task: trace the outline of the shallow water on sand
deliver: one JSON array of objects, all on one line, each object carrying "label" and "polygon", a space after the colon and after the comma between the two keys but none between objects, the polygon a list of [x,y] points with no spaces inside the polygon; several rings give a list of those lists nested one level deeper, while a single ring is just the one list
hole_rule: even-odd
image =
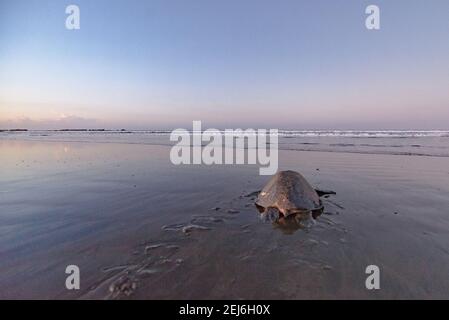
[{"label": "shallow water on sand", "polygon": [[[278,147],[282,150],[311,151],[338,152],[373,154],[384,154],[430,156],[449,157],[449,131],[394,131],[314,131],[280,130],[278,136],[279,143]],[[103,143],[147,144],[152,145],[171,145],[175,143],[169,140],[171,131],[155,131],[149,130],[127,131],[115,130],[105,131],[78,131],[32,130],[23,132],[11,131],[0,131],[0,139],[40,141]]]},{"label": "shallow water on sand", "polygon": [[[170,163],[168,146],[136,144],[0,140],[2,155],[0,159],[0,298],[199,298],[295,299],[300,298],[449,298],[449,196],[449,158],[284,150],[280,151],[280,169],[298,170],[316,187],[333,190],[337,193],[324,200],[325,212],[306,228],[289,221],[277,226],[260,221],[251,193],[261,189],[269,177],[259,176],[257,166],[175,166]],[[81,291],[65,290],[65,267],[70,264],[79,265],[81,272]],[[365,267],[371,264],[379,265],[381,272],[381,290],[369,291],[365,288]]]}]

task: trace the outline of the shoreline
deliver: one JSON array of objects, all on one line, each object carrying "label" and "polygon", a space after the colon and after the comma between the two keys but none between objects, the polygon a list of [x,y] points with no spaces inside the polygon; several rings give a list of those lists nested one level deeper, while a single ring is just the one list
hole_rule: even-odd
[{"label": "shoreline", "polygon": [[[171,147],[175,145],[175,143],[170,141],[168,135],[158,135],[154,136],[149,136],[150,141],[138,141],[134,142],[129,140],[128,141],[118,140],[92,140],[92,137],[86,137],[86,139],[57,139],[47,138],[47,136],[37,136],[19,137],[17,140],[16,137],[0,137],[0,141],[21,141],[40,142],[71,143],[116,144],[145,145],[164,146]],[[397,151],[357,150],[339,150],[331,145],[325,146],[321,149],[313,149],[293,147],[285,147],[290,144],[281,142],[292,138],[282,137],[278,145],[280,151],[317,152],[340,153],[357,154],[380,155],[414,156],[423,157],[434,157],[449,158],[449,139],[447,139],[442,147],[446,150],[447,154],[424,153],[405,151],[401,152]],[[401,147],[419,148],[427,146],[415,145],[405,146],[391,146],[396,148]],[[312,145],[311,143],[307,143],[297,142],[292,145]],[[333,146],[336,147],[355,147],[359,146],[354,144],[352,145]],[[430,139],[444,139],[447,137],[426,137]],[[338,139],[341,137],[333,137],[330,139]],[[165,137],[168,139],[158,139],[161,137]],[[318,139],[324,139],[324,137],[318,137]],[[363,146],[370,146],[368,145],[360,144]],[[202,147],[207,146],[204,143]],[[386,138],[377,138],[380,139],[388,139]],[[418,138],[422,140],[426,138]],[[391,147],[387,145],[384,147]]]}]

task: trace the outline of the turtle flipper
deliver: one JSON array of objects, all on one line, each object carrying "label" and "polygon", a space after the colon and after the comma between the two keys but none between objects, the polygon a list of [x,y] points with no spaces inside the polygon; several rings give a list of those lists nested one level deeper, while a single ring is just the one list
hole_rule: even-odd
[{"label": "turtle flipper", "polygon": [[315,190],[319,197],[321,197],[325,195],[332,195],[330,194],[335,195],[336,193],[336,192],[331,190],[327,190],[315,189]]}]

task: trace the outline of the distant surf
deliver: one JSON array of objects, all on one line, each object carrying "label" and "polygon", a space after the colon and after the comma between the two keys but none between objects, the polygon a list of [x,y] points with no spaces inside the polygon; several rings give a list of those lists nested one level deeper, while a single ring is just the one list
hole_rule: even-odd
[{"label": "distant surf", "polygon": [[[278,132],[280,150],[305,151],[336,152],[373,154],[383,154],[421,156],[449,157],[449,130],[375,130],[311,130],[283,129]],[[72,129],[50,130],[24,130],[0,130],[0,139],[15,140],[26,140],[72,142],[111,143],[143,144],[154,145],[172,145],[169,136],[172,130],[137,130],[119,129],[115,130],[101,129]]]}]

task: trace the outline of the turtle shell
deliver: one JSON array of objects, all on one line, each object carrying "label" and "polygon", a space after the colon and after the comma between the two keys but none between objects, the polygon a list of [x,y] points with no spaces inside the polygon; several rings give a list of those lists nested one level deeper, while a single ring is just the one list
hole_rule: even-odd
[{"label": "turtle shell", "polygon": [[314,189],[300,173],[293,171],[278,171],[269,181],[259,194],[255,203],[259,210],[259,211],[264,212],[271,208],[276,209],[284,216],[292,214],[312,212],[323,208],[321,201],[317,193]]}]

